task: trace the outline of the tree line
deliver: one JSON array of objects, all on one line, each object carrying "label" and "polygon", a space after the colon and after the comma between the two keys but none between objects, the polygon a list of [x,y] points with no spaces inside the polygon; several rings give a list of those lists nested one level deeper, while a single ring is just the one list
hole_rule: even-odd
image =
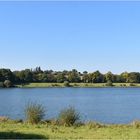
[{"label": "tree line", "polygon": [[65,70],[63,71],[44,70],[44,71],[39,67],[34,68],[36,69],[27,69],[19,71],[12,71],[9,69],[0,68],[0,86],[4,86],[9,87],[15,84],[22,84],[26,83],[37,82],[42,83],[40,82],[53,83],[62,83],[66,81],[70,82],[71,83],[106,83],[109,81],[113,83],[140,83],[140,73],[138,72],[124,72],[120,74],[113,74],[112,72],[108,72],[105,74],[103,74],[99,71],[92,72],[90,73],[86,71],[82,72],[82,73],[74,69],[70,71]]}]

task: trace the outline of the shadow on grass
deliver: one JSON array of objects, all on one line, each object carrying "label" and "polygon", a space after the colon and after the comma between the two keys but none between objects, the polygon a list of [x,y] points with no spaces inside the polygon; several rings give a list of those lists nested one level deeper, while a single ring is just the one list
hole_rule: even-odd
[{"label": "shadow on grass", "polygon": [[45,137],[46,136],[35,134],[25,134],[17,132],[0,132],[0,139],[49,139]]}]

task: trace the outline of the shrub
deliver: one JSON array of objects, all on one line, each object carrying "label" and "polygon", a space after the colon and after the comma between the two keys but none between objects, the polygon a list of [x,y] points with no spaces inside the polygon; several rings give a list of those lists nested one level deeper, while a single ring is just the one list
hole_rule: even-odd
[{"label": "shrub", "polygon": [[27,121],[28,122],[32,124],[37,124],[38,123],[44,118],[45,114],[45,110],[43,106],[39,104],[33,103],[28,103],[28,104],[25,109],[25,113]]},{"label": "shrub", "polygon": [[76,87],[79,85],[75,83],[74,84],[73,86]]},{"label": "shrub", "polygon": [[136,128],[140,128],[140,121],[139,120],[135,120],[130,124]]},{"label": "shrub", "polygon": [[134,83],[130,83],[129,86],[135,86],[135,84]]},{"label": "shrub", "polygon": [[86,82],[85,86],[88,87],[88,84]]},{"label": "shrub", "polygon": [[60,124],[67,126],[71,126],[78,122],[80,120],[80,116],[78,112],[72,107],[69,107],[69,108],[62,110],[59,115],[59,119],[58,120]]},{"label": "shrub", "polygon": [[100,128],[105,126],[97,122],[89,122],[86,124],[89,128],[89,129],[96,128]]},{"label": "shrub", "polygon": [[70,85],[68,81],[64,81],[64,85],[65,87],[69,87]]},{"label": "shrub", "polygon": [[113,85],[112,81],[107,81],[106,86],[113,86]]},{"label": "shrub", "polygon": [[51,119],[49,120],[45,120],[44,123],[47,123],[49,125],[54,125],[52,126],[59,125],[59,123],[57,119]]},{"label": "shrub", "polygon": [[0,122],[6,122],[10,119],[9,118],[4,116],[0,116]]},{"label": "shrub", "polygon": [[17,119],[12,121],[14,121],[14,123],[23,123],[23,120],[21,119]]},{"label": "shrub", "polygon": [[52,84],[52,87],[56,87],[60,85],[57,84]]},{"label": "shrub", "polygon": [[4,82],[4,86],[8,88],[11,87],[13,87],[13,85],[11,81],[9,80],[5,80]]},{"label": "shrub", "polygon": [[126,87],[126,84],[120,84],[121,87]]}]

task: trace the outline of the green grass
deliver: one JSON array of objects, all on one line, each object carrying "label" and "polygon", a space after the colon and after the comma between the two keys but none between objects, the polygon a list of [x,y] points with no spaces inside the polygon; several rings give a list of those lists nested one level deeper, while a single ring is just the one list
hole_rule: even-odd
[{"label": "green grass", "polygon": [[[63,83],[28,83],[30,84],[26,84],[22,86],[23,85],[17,85],[17,87],[32,88],[44,88],[49,87],[47,88],[52,87],[65,87]],[[106,84],[107,83],[70,83],[70,86],[73,87],[94,87],[92,88],[101,87],[107,87]],[[133,86],[129,83],[113,83],[113,87],[140,87],[140,83],[133,84],[135,85]]]},{"label": "green grass", "polygon": [[88,125],[76,126],[68,127],[53,125],[49,124],[45,123],[47,124],[29,125],[31,124],[21,123],[3,122],[1,123],[0,124],[0,138],[3,139],[7,138],[14,139],[18,138],[19,139],[23,138],[25,139],[29,138],[44,139],[140,139],[140,130],[139,126],[138,128],[134,126],[130,125],[109,125],[96,127],[96,125],[94,126],[87,124]]}]

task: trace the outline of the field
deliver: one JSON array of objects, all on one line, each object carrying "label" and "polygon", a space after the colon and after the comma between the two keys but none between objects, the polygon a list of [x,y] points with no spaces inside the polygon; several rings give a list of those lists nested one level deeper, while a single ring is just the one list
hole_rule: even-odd
[{"label": "field", "polygon": [[132,125],[109,125],[103,126],[91,124],[87,124],[82,126],[76,126],[68,127],[53,125],[47,124],[29,125],[31,124],[12,122],[3,122],[1,123],[0,124],[0,138],[3,139],[9,138],[12,139],[18,138],[19,139],[26,139],[30,138],[35,139],[77,139],[140,139],[140,128],[138,124],[138,126]]},{"label": "field", "polygon": [[[29,84],[19,85],[15,85],[18,87],[33,88],[38,88],[53,87],[65,87],[63,83],[27,83]],[[94,87],[92,88],[96,87],[94,88],[99,87],[109,87],[105,85],[107,84],[105,83],[70,83],[70,86],[73,87]],[[113,87],[140,87],[140,83],[133,84],[127,83],[113,83]]]}]

